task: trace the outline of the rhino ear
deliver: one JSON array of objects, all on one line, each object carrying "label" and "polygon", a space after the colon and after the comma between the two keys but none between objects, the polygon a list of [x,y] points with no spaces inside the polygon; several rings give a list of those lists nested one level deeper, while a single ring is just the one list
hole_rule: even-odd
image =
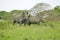
[{"label": "rhino ear", "polygon": [[25,14],[24,11],[23,14]]},{"label": "rhino ear", "polygon": [[27,13],[28,15],[28,12]]}]

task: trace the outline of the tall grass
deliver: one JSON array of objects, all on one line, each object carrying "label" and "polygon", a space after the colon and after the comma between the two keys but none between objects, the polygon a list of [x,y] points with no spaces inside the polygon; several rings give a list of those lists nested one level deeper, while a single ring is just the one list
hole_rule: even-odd
[{"label": "tall grass", "polygon": [[34,24],[30,25],[32,26],[25,25],[27,26],[21,25],[21,26],[18,24],[13,25],[12,23],[6,20],[2,20],[4,21],[0,21],[0,40],[60,40],[60,22],[51,22],[41,23],[40,25]]}]

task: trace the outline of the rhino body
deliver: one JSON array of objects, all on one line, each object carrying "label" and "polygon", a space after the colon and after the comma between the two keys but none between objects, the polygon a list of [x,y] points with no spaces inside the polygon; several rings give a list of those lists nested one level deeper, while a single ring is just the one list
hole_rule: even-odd
[{"label": "rhino body", "polygon": [[24,12],[22,13],[21,14],[14,17],[13,24],[17,23],[21,25],[22,24],[26,25],[27,23],[27,25],[36,24],[40,24],[40,22],[45,22],[44,19],[43,19],[39,16],[34,16],[28,15],[28,11],[26,15]]},{"label": "rhino body", "polygon": [[33,16],[29,15],[29,16],[26,20],[26,24],[30,25],[33,24],[40,24],[42,21],[44,24],[45,20],[41,17],[39,16]]},{"label": "rhino body", "polygon": [[21,25],[21,24],[25,24],[26,18],[27,20],[27,15],[23,12],[24,13],[20,13],[20,14],[15,16],[13,20],[13,24],[17,23]]}]

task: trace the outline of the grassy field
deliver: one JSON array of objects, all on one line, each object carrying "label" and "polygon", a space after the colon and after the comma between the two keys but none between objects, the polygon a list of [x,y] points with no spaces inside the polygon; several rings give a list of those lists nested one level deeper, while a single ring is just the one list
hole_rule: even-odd
[{"label": "grassy field", "polygon": [[7,21],[3,20],[4,21],[0,21],[0,40],[60,40],[60,22],[53,22],[41,23],[40,25],[34,24],[33,24],[30,26],[26,25],[26,26],[21,25],[23,26],[19,26],[19,24],[14,25],[11,23]]}]

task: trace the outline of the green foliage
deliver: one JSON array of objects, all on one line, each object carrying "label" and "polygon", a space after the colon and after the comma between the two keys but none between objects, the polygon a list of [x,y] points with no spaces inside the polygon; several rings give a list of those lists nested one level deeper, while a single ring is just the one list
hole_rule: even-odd
[{"label": "green foliage", "polygon": [[10,14],[9,12],[4,11],[0,11],[0,19],[4,19],[5,20],[6,18],[7,20]]},{"label": "green foliage", "polygon": [[11,13],[14,14],[20,14],[22,12],[27,12],[29,10],[12,10]]},{"label": "green foliage", "polygon": [[60,6],[56,6],[54,9],[55,12],[60,14]]}]

